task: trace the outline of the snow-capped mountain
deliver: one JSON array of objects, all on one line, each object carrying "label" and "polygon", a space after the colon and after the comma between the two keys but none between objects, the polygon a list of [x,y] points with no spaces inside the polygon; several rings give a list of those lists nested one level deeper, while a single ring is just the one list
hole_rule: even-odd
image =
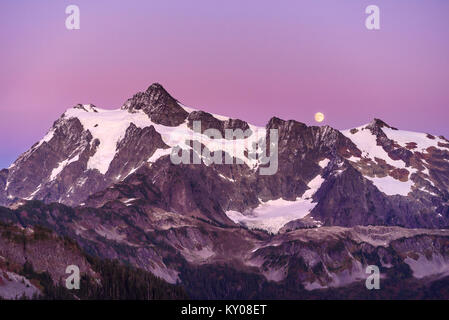
[{"label": "snow-capped mountain", "polygon": [[[62,264],[72,259],[85,263],[84,253],[102,259],[116,259],[151,273],[173,284],[180,283],[193,298],[243,298],[322,297],[321,288],[344,288],[324,293],[324,297],[369,293],[356,286],[364,278],[366,266],[374,264],[380,267],[390,289],[381,292],[387,296],[413,286],[417,295],[423,294],[430,282],[442,287],[449,272],[449,195],[449,141],[443,137],[398,130],[377,119],[366,125],[342,131],[326,126],[308,126],[300,122],[272,117],[265,127],[258,127],[241,120],[212,114],[186,107],[175,99],[159,84],[153,84],[146,91],[137,93],[116,110],[104,110],[91,105],[77,105],[64,113],[41,140],[20,156],[9,168],[0,172],[0,208],[0,269],[11,276],[0,278],[8,286],[0,296],[30,295],[39,292],[18,284],[29,281],[19,267],[29,260],[38,272],[48,272],[53,282],[59,284]],[[269,176],[260,173],[268,165],[252,154],[254,146],[266,144],[272,152],[271,129],[277,129],[277,171]],[[235,154],[235,161],[227,164],[207,163],[201,154],[205,149],[222,159]],[[189,163],[174,164],[170,157],[177,146],[189,151]],[[226,137],[226,129],[240,129],[248,135],[235,138]],[[205,129],[217,129],[223,138],[210,138]],[[83,272],[97,279],[98,275],[86,264]],[[429,296],[445,296],[434,290],[430,290]],[[26,240],[33,244],[19,253]],[[195,130],[195,121],[201,121],[201,130]],[[201,162],[194,163],[195,151]],[[225,283],[215,283],[219,277]]]},{"label": "snow-capped mountain", "polygon": [[[396,225],[410,227],[441,228],[449,224],[449,141],[443,137],[398,130],[377,119],[368,124],[353,129],[341,131],[328,127],[309,127],[297,121],[272,118],[265,128],[259,128],[244,121],[211,114],[186,107],[174,99],[160,84],[153,84],[144,92],[137,93],[116,110],[104,110],[91,105],[78,105],[67,110],[54,124],[45,137],[18,158],[11,166],[0,173],[0,204],[11,205],[21,201],[34,199],[71,205],[102,205],[112,197],[101,198],[113,191],[115,197],[131,202],[140,198],[138,194],[122,194],[117,186],[137,179],[143,174],[160,194],[159,205],[165,209],[226,224],[236,223],[273,232],[306,226],[338,225],[342,226],[365,225]],[[241,164],[224,165],[175,165],[170,162],[170,154],[176,145],[190,150],[195,140],[212,152],[223,151],[228,154],[235,148],[241,156]],[[248,156],[248,149],[271,129],[279,129],[279,161],[277,173],[266,177],[258,173],[262,165]],[[250,136],[240,140],[212,139],[193,130],[193,121],[201,121],[202,130],[213,128],[222,132],[226,129],[252,130]]]}]

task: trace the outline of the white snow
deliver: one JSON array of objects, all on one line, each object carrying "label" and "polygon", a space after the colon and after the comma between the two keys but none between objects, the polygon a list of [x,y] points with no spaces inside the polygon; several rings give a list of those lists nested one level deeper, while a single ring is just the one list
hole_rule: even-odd
[{"label": "white snow", "polygon": [[424,256],[420,254],[417,260],[412,258],[408,257],[403,261],[409,265],[413,272],[413,276],[418,279],[429,276],[434,275],[445,275],[449,274],[449,260],[440,254],[433,254],[430,260]]},{"label": "white snow", "polygon": [[[95,154],[89,160],[87,164],[87,169],[97,169],[100,173],[105,174],[116,153],[116,148],[117,144],[125,135],[127,129],[131,123],[140,128],[154,126],[157,132],[161,134],[162,140],[170,147],[178,146],[184,149],[191,149],[185,142],[186,140],[196,140],[207,146],[211,152],[221,150],[229,153],[239,158],[252,168],[258,165],[258,161],[244,157],[244,153],[245,149],[251,149],[251,146],[261,138],[265,137],[266,129],[252,126],[253,134],[249,137],[245,139],[234,140],[218,139],[212,139],[200,133],[195,132],[188,127],[186,122],[176,127],[165,126],[153,123],[146,114],[141,111],[131,113],[123,109],[107,110],[96,108],[97,113],[77,108],[73,108],[66,111],[65,116],[67,118],[75,117],[79,119],[85,129],[90,131],[94,139],[98,139],[100,143]],[[158,149],[147,161],[153,162],[163,155],[170,154],[171,149]]]},{"label": "white snow", "polygon": [[219,174],[220,177],[226,180],[233,182],[235,182],[235,180],[227,177],[221,174]]},{"label": "white snow", "polygon": [[309,187],[309,189],[305,191],[305,192],[302,196],[303,199],[307,199],[311,198],[314,194],[321,186],[324,181],[324,180],[321,175],[317,175],[316,177],[309,182],[307,186]]},{"label": "white snow", "polygon": [[377,158],[385,160],[389,164],[397,168],[405,168],[406,165],[404,161],[400,160],[394,160],[389,157],[388,153],[384,150],[382,146],[377,145],[376,136],[372,134],[370,130],[366,128],[367,124],[357,128],[357,133],[351,133],[351,130],[345,130],[341,131],[344,135],[352,141],[362,153],[362,157],[369,158],[374,161],[376,157]]},{"label": "white snow", "polygon": [[[122,180],[126,179],[126,178],[138,170],[138,168],[134,168],[129,171],[129,172]],[[115,179],[119,180],[121,176],[119,176]]]},{"label": "white snow", "polygon": [[39,289],[34,286],[28,279],[22,276],[12,272],[6,271],[0,269],[0,296],[4,299],[19,299],[25,296],[28,298],[32,298],[34,294],[39,295],[40,293]]},{"label": "white snow", "polygon": [[168,149],[157,149],[153,154],[147,161],[150,162],[154,162],[158,159],[163,156],[168,155],[171,153],[171,148],[166,148]]},{"label": "white snow", "polygon": [[215,114],[212,114],[215,118],[222,121],[226,121],[230,119],[229,117],[219,115]]},{"label": "white snow", "polygon": [[[190,107],[187,106],[179,102],[178,101],[178,105],[182,107],[185,110],[190,113],[196,111],[200,111],[200,110]],[[221,115],[211,113],[211,115],[217,119],[222,121],[226,121],[230,119],[229,117]]]},{"label": "white snow", "polygon": [[128,127],[132,123],[141,128],[152,125],[148,117],[143,113],[130,113],[125,110],[105,110],[97,108],[97,112],[87,112],[81,109],[73,108],[66,111],[65,116],[68,118],[75,117],[79,119],[85,129],[90,131],[94,139],[98,139],[100,143],[95,154],[88,160],[87,169],[97,169],[100,173],[105,174],[116,153],[116,148],[117,144],[124,136]]},{"label": "white snow", "polygon": [[313,208],[315,206],[310,199],[306,200],[298,197],[296,201],[289,201],[281,199],[267,201],[252,211],[251,215],[246,216],[239,212],[235,211],[227,211],[226,214],[233,222],[245,225],[250,228],[257,228],[266,230],[273,233],[277,233],[281,227],[290,221],[301,218],[307,215]]},{"label": "white snow", "polygon": [[233,222],[241,224],[253,229],[256,228],[263,229],[276,234],[285,224],[291,221],[305,217],[315,207],[316,203],[313,203],[312,196],[320,187],[323,181],[322,175],[318,175],[308,183],[309,189],[304,193],[302,197],[298,197],[295,201],[290,201],[282,199],[272,200],[263,203],[246,215],[236,211],[227,211],[226,214]]},{"label": "white snow", "polygon": [[60,172],[69,164],[73,162],[75,162],[79,160],[79,155],[76,155],[76,156],[70,159],[67,159],[59,163],[57,168],[56,166],[56,168],[52,170],[52,172],[50,176],[50,180],[51,180],[55,179]]},{"label": "white snow", "polygon": [[[377,158],[385,160],[388,164],[396,168],[405,168],[410,172],[410,176],[419,170],[410,167],[406,167],[405,161],[391,159],[388,154],[381,146],[377,145],[376,136],[372,134],[370,130],[366,128],[367,124],[356,128],[356,133],[351,133],[351,130],[345,130],[341,131],[344,135],[353,141],[362,152],[362,157],[372,159]],[[407,143],[416,143],[417,146],[413,151],[425,152],[427,148],[432,147],[444,149],[438,146],[438,142],[447,143],[446,141],[438,137],[434,139],[428,138],[427,133],[422,133],[400,130],[395,130],[383,126],[382,131],[387,135],[388,139],[392,140],[402,147],[407,147]],[[367,179],[371,180],[378,189],[388,195],[398,195],[407,196],[414,184],[409,178],[405,183],[388,176],[382,178],[365,176]],[[355,162],[360,160],[352,155],[348,160]],[[426,167],[422,172],[429,175],[429,171]]]},{"label": "white snow", "polygon": [[319,162],[319,166],[324,169],[325,168],[326,168],[328,164],[330,161],[330,160],[326,158],[327,159],[322,160]]},{"label": "white snow", "polygon": [[356,157],[351,155],[352,156],[346,159],[353,162],[361,161],[359,160],[361,159]]},{"label": "white snow", "polygon": [[407,143],[413,143],[413,142],[417,144],[417,148],[411,150],[414,151],[425,152],[428,147],[434,147],[440,149],[446,149],[438,146],[438,142],[447,144],[447,141],[435,136],[435,139],[428,138],[426,133],[422,133],[400,130],[394,130],[390,128],[382,128],[383,131],[387,136],[390,140],[394,140],[398,144],[403,147],[406,147]]},{"label": "white snow", "polygon": [[129,198],[129,199],[122,201],[126,206],[130,206],[133,204],[130,204],[138,199],[136,198]]},{"label": "white snow", "polygon": [[42,186],[42,184],[40,184],[29,196],[29,197],[23,199],[28,200],[32,200],[35,195],[39,192]]},{"label": "white snow", "polygon": [[48,142],[53,138],[54,134],[54,129],[52,129],[54,128],[50,129],[44,137],[44,138],[40,140],[40,141],[36,147],[33,149],[37,149],[42,143],[47,142]]},{"label": "white snow", "polygon": [[433,196],[438,196],[437,194],[433,192],[426,189],[426,187],[423,187],[419,188],[420,191],[428,193]]},{"label": "white snow", "polygon": [[410,191],[411,193],[411,188],[415,183],[409,179],[407,182],[403,182],[392,177],[388,176],[380,178],[376,177],[374,178],[367,176],[364,177],[371,180],[378,189],[388,195],[398,195],[407,196]]}]

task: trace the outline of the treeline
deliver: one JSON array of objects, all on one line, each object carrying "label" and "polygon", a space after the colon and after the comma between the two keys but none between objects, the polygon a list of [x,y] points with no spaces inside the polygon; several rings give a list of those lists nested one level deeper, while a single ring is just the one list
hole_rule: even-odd
[{"label": "treeline", "polygon": [[310,291],[306,290],[293,272],[288,274],[285,280],[279,282],[267,281],[263,276],[246,271],[237,270],[231,266],[221,265],[183,266],[180,277],[182,282],[186,289],[189,296],[193,299],[232,299],[256,300],[263,299],[274,300],[278,299],[311,300],[343,299],[352,300],[361,299],[365,300],[392,299],[417,299],[421,300],[430,299],[449,299],[449,276],[438,279],[414,279],[408,266],[405,264],[391,269],[386,278],[381,280],[381,290],[368,290],[365,285],[365,281],[358,281],[344,287],[322,289]]},{"label": "treeline", "polygon": [[381,282],[381,290],[367,290],[364,281],[356,282],[345,287],[307,291],[303,286],[288,275],[286,280],[277,283],[266,280],[263,276],[250,272],[244,272],[227,265],[208,265],[192,267],[186,264],[181,267],[181,280],[183,285],[172,285],[143,270],[121,264],[120,262],[89,257],[89,262],[100,278],[95,279],[86,275],[82,276],[80,290],[68,290],[62,285],[55,285],[47,272],[39,273],[34,271],[31,264],[26,262],[21,273],[34,283],[38,282],[41,287],[42,294],[32,298],[44,300],[65,300],[70,299],[93,300],[148,300],[215,299],[256,299],[304,299],[308,300],[335,299],[449,299],[449,277],[427,281],[419,280],[412,277],[407,270],[397,270]]},{"label": "treeline", "polygon": [[47,272],[39,273],[35,272],[31,264],[25,263],[22,274],[29,279],[38,281],[42,290],[42,294],[38,296],[34,296],[33,299],[48,300],[70,300],[74,299],[87,300],[157,300],[188,299],[187,295],[182,287],[178,285],[172,285],[146,271],[129,266],[124,265],[117,261],[105,260],[89,257],[88,259],[95,272],[99,275],[99,279],[95,279],[87,275],[82,275],[79,290],[69,290],[62,284],[55,285]]}]

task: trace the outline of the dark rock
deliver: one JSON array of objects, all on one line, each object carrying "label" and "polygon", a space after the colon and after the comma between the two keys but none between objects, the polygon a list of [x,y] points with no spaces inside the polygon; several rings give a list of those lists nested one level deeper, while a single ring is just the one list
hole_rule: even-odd
[{"label": "dark rock", "polygon": [[159,84],[155,83],[150,86],[145,92],[139,92],[125,102],[123,108],[133,112],[137,110],[141,110],[146,113],[151,120],[155,123],[167,126],[177,126],[184,122],[188,115],[188,112],[184,110],[172,96]]}]

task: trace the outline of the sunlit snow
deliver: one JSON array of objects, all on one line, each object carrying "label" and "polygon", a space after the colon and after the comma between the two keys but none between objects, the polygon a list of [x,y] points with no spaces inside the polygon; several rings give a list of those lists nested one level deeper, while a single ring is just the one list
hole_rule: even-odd
[{"label": "sunlit snow", "polygon": [[[161,134],[162,140],[170,147],[178,146],[184,149],[190,149],[185,140],[196,140],[207,146],[211,152],[221,150],[230,154],[238,156],[242,160],[251,168],[257,167],[258,161],[243,156],[245,150],[250,149],[253,144],[258,141],[261,137],[265,137],[266,129],[253,126],[249,126],[253,130],[253,134],[245,139],[236,140],[216,139],[212,139],[202,134],[195,132],[187,127],[187,121],[176,127],[165,126],[153,123],[146,114],[142,111],[131,113],[124,109],[108,110],[96,108],[97,112],[89,111],[77,108],[73,108],[66,111],[65,116],[67,118],[75,117],[79,119],[85,129],[90,131],[94,139],[98,139],[100,143],[95,154],[88,160],[87,169],[97,169],[100,173],[105,174],[116,153],[117,143],[124,138],[127,129],[131,123],[140,128],[154,126],[157,132]],[[163,155],[170,154],[171,149],[159,149],[155,153],[148,161],[153,162]]]}]

